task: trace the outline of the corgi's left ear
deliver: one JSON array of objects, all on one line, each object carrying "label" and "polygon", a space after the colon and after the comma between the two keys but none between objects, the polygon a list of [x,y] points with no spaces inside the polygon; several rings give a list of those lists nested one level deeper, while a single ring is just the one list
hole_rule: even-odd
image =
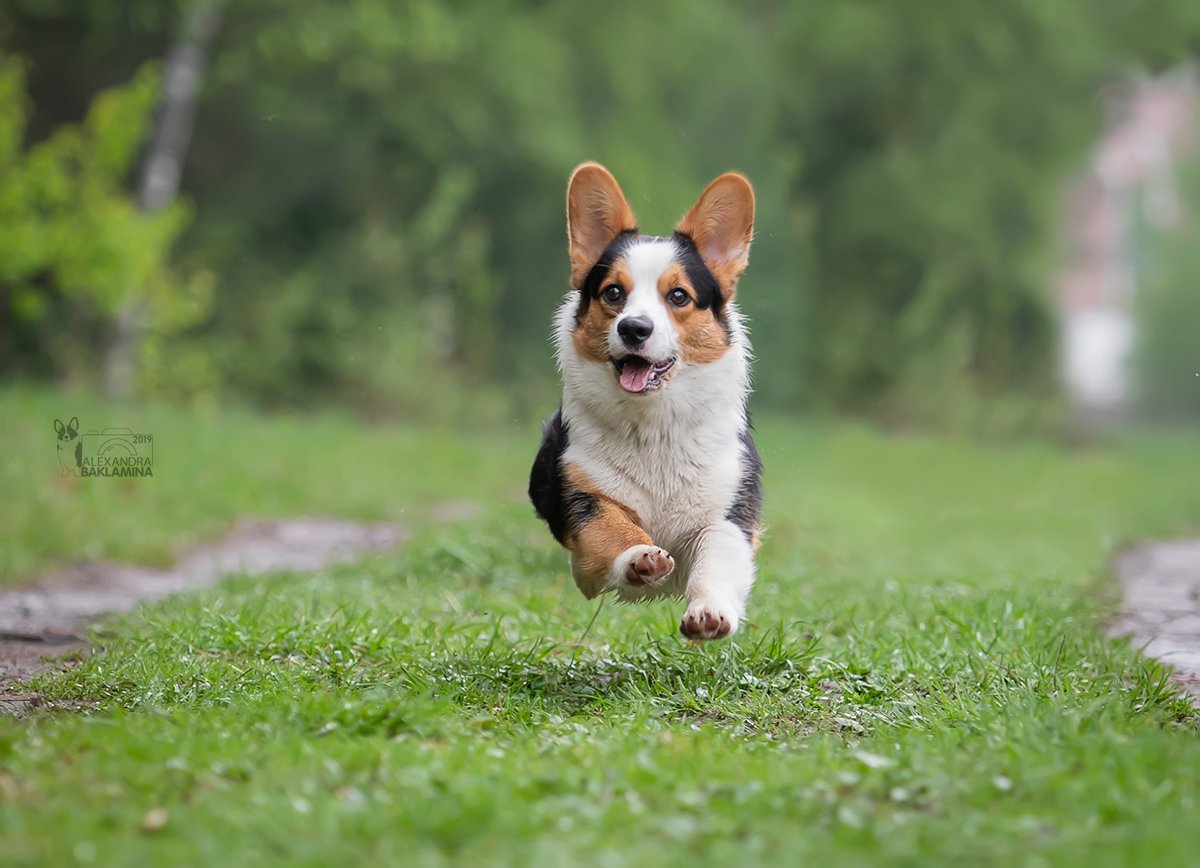
[{"label": "corgi's left ear", "polygon": [[688,236],[692,239],[705,263],[718,279],[723,296],[730,298],[735,293],[737,280],[747,266],[754,225],[755,200],[753,190],[748,180],[742,174],[731,172],[722,175],[709,184],[690,211],[679,221],[675,231]]}]

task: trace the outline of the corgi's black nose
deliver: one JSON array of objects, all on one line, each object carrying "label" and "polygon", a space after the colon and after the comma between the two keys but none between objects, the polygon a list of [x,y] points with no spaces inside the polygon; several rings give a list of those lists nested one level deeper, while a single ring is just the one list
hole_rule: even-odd
[{"label": "corgi's black nose", "polygon": [[632,349],[644,342],[653,332],[653,323],[647,316],[631,316],[623,319],[617,324],[617,331],[625,345]]}]

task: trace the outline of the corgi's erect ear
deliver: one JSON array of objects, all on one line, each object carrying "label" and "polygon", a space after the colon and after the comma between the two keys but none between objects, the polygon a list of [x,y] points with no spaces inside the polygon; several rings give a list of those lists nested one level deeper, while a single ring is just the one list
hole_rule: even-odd
[{"label": "corgi's erect ear", "polygon": [[65,427],[61,421],[56,419],[54,422],[54,427],[57,435],[61,438],[65,435],[66,431]]},{"label": "corgi's erect ear", "polygon": [[72,417],[67,426],[67,432],[69,436],[73,437],[77,434],[79,423],[77,417]]},{"label": "corgi's erect ear", "polygon": [[577,167],[570,177],[567,194],[567,221],[571,267],[571,285],[578,289],[610,243],[621,233],[637,229],[636,219],[613,175],[599,163],[589,162]]},{"label": "corgi's erect ear", "polygon": [[705,263],[718,279],[722,293],[727,298],[732,297],[739,277],[747,266],[754,225],[755,200],[753,190],[748,180],[741,174],[731,172],[720,176],[708,185],[695,204],[676,226],[676,232],[689,236],[695,244]]}]

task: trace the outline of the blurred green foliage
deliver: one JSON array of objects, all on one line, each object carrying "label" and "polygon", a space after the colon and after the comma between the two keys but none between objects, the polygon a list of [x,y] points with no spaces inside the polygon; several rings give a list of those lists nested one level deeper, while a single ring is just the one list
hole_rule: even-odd
[{"label": "blurred green foliage", "polygon": [[1197,228],[1200,221],[1200,162],[1193,161],[1183,174],[1180,216],[1174,224],[1155,229],[1145,226],[1141,259],[1145,273],[1138,292],[1138,329],[1134,357],[1137,394],[1144,414],[1174,422],[1200,418],[1200,247],[1197,243]]},{"label": "blurred green foliage", "polygon": [[0,361],[30,372],[88,370],[96,365],[113,317],[121,306],[135,300],[146,313],[149,352],[157,340],[200,318],[204,312],[204,281],[183,284],[168,264],[169,250],[186,223],[187,209],[179,205],[151,214],[140,211],[124,184],[140,145],[158,90],[158,78],[151,68],[141,68],[127,85],[101,91],[93,100],[81,124],[63,124],[42,140],[25,147],[25,129],[29,110],[23,65],[10,59],[0,62],[0,227],[0,306],[9,325],[0,331]]},{"label": "blurred green foliage", "polygon": [[838,407],[862,409],[890,420],[1011,428],[1035,423],[1056,391],[1051,247],[1062,180],[1099,129],[1099,87],[1134,64],[1173,63],[1198,43],[1200,6],[1162,1],[1134,8],[1116,1],[1083,5],[1030,0],[989,4],[855,3],[799,4],[782,29],[793,85],[781,94],[781,127],[804,148],[793,196],[810,207],[813,219],[808,241],[815,283],[811,363],[813,390]]},{"label": "blurred green foliage", "polygon": [[[1190,0],[1154,0],[1135,9],[1114,0],[1086,5],[1021,0],[992,4],[826,2],[801,4],[613,0],[600,10],[563,2],[241,0],[226,4],[183,184],[196,215],[174,253],[180,269],[215,274],[213,305],[204,322],[159,347],[163,363],[188,351],[213,367],[209,386],[275,405],[329,400],[408,415],[443,412],[489,385],[507,401],[543,407],[553,374],[547,342],[551,312],[567,286],[562,203],[566,174],[582,159],[600,159],[616,172],[647,232],[666,232],[711,176],[732,167],[748,172],[759,193],[758,236],[740,298],[754,328],[759,401],[778,406],[814,404],[891,419],[959,427],[1028,425],[1055,396],[1053,306],[1047,296],[1058,185],[1100,128],[1100,87],[1130,70],[1174,64],[1200,43],[1200,5]],[[16,1],[0,15],[0,44],[31,58],[37,111],[57,123],[89,87],[126,80],[152,53],[165,54],[184,3]],[[181,378],[160,365],[157,389]],[[43,57],[57,66],[37,77]]]}]

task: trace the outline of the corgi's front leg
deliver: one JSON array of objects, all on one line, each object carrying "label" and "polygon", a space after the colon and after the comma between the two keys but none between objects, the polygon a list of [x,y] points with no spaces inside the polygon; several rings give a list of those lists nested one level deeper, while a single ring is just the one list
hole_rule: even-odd
[{"label": "corgi's front leg", "polygon": [[743,530],[726,518],[705,529],[697,541],[695,558],[685,592],[687,607],[680,624],[681,633],[690,639],[703,640],[724,638],[736,632],[745,612],[745,603],[755,579],[754,549]]},{"label": "corgi's front leg", "polygon": [[657,546],[628,509],[610,499],[581,492],[575,496],[591,498],[588,508],[580,512],[565,542],[571,554],[572,574],[579,589],[589,599],[607,590],[641,589],[661,583],[674,570],[675,560],[667,551]]}]

